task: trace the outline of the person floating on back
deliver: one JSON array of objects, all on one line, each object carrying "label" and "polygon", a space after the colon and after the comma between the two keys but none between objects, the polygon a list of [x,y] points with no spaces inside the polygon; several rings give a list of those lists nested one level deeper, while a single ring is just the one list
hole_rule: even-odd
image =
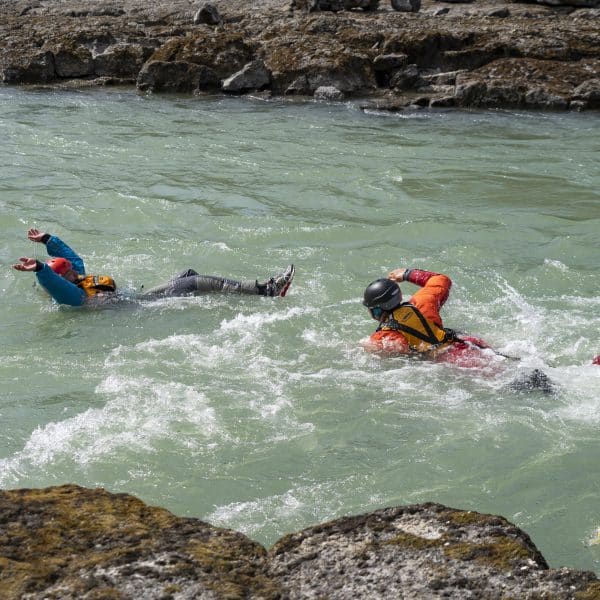
[{"label": "person floating on back", "polygon": [[[448,299],[452,281],[447,275],[419,269],[395,269],[389,273],[388,277],[375,280],[365,289],[363,304],[367,307],[372,318],[379,322],[377,329],[370,337],[365,346],[367,350],[390,355],[413,354],[428,358],[456,363],[465,366],[478,366],[482,358],[482,349],[492,349],[483,340],[470,336],[460,336],[453,330],[445,328],[440,313],[440,309]],[[402,293],[398,282],[409,282],[421,287],[407,302],[402,302]]]},{"label": "person floating on back", "polygon": [[[12,267],[17,270],[35,272],[39,283],[57,303],[72,306],[81,306],[92,303],[119,300],[121,296],[114,279],[107,275],[86,275],[84,263],[81,257],[58,237],[31,228],[27,233],[29,240],[45,244],[48,253],[52,258],[44,263],[34,258],[22,257]],[[151,289],[144,293],[135,295],[134,299],[155,299],[163,297],[197,295],[214,292],[269,296],[285,296],[294,278],[295,270],[294,265],[289,265],[284,272],[261,283],[256,280],[238,281],[217,276],[200,275],[192,269],[184,271],[166,283]]]}]

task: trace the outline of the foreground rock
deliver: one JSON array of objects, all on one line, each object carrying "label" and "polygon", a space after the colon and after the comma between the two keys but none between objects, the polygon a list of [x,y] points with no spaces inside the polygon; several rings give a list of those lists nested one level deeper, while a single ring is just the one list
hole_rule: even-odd
[{"label": "foreground rock", "polygon": [[148,3],[137,0],[10,0],[0,3],[0,81],[7,84],[98,85],[136,85],[141,91],[199,93],[247,93],[258,89],[276,96],[297,95],[311,99],[319,88],[335,87],[347,98],[369,99],[365,106],[394,110],[409,106],[455,107],[508,107],[587,110],[600,108],[600,0],[549,0],[542,2],[475,0],[469,2],[428,0],[410,2],[367,0],[219,0],[209,3],[188,0]]},{"label": "foreground rock", "polygon": [[33,599],[138,598],[209,598],[276,597],[278,587],[266,574],[264,549],[241,534],[213,527],[199,520],[179,518],[163,509],[150,507],[132,496],[70,486],[42,489],[0,492],[0,597],[4,600],[29,598]]},{"label": "foreground rock", "polygon": [[600,597],[600,581],[591,573],[566,569],[552,570],[526,534],[502,518],[429,504],[383,509],[365,515],[338,519],[282,538],[268,551],[241,534],[218,528],[196,519],[176,517],[164,509],[151,507],[131,496],[69,485],[39,490],[0,491],[0,596],[3,600],[30,599],[241,599],[350,598],[424,600],[437,598],[466,599],[569,599],[590,600]]}]

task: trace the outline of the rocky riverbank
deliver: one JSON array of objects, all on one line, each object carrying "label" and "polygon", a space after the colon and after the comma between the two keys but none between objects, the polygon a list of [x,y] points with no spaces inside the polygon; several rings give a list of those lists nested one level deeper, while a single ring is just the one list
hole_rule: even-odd
[{"label": "rocky riverbank", "polygon": [[364,515],[342,518],[282,537],[269,551],[238,532],[217,528],[194,518],[179,518],[164,509],[148,506],[133,496],[68,485],[44,489],[0,491],[0,596],[3,600],[182,599],[370,599],[402,598],[406,600],[451,599],[591,600],[600,598],[600,582],[593,573],[566,569],[551,569],[527,535],[502,517],[458,510],[432,503],[383,509]]},{"label": "rocky riverbank", "polygon": [[[140,91],[243,94],[259,92],[265,96],[293,96],[331,100],[358,98],[366,105],[394,110],[409,107],[513,107],[564,110],[600,109],[600,0],[487,1],[385,0],[297,0],[290,4],[288,0],[217,0],[209,5],[189,0],[147,3],[136,0],[8,0],[0,4],[0,81],[6,83],[80,87],[94,85],[135,85]],[[336,10],[344,7],[363,6],[349,10]]]}]

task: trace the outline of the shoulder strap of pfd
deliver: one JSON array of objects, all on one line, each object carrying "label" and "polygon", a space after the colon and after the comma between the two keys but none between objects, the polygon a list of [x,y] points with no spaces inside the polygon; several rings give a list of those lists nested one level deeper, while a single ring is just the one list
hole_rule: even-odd
[{"label": "shoulder strap of pfd", "polygon": [[[403,303],[398,310],[409,310],[417,317],[422,329],[415,328],[400,322],[394,318],[393,313],[390,318],[379,326],[378,330],[383,328],[402,332],[430,345],[436,345],[454,340],[455,336],[454,331],[443,329],[431,324],[423,314],[413,305],[409,303]],[[445,332],[442,338],[434,333],[433,327],[439,331]]]},{"label": "shoulder strap of pfd", "polygon": [[409,326],[396,322],[400,330],[409,334],[429,344],[437,344],[441,342],[435,335],[429,323],[422,313],[414,306],[410,304],[402,306],[411,310],[418,318],[423,328],[423,332]]}]

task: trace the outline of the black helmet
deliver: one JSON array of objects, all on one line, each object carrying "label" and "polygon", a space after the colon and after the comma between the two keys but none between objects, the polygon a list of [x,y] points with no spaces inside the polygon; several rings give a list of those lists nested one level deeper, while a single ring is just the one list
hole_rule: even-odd
[{"label": "black helmet", "polygon": [[390,311],[397,307],[402,302],[402,296],[399,285],[395,282],[389,279],[381,278],[371,283],[365,290],[363,304],[369,309],[379,307],[385,311]]}]

